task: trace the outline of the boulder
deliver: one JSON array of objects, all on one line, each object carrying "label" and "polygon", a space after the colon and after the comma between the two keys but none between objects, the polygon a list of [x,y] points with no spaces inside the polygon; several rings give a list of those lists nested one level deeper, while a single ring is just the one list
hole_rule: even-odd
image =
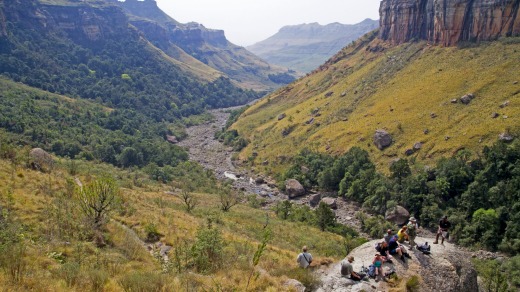
[{"label": "boulder", "polygon": [[379,150],[382,150],[391,145],[393,141],[392,142],[392,137],[389,133],[384,130],[378,129],[380,130],[376,130],[376,132],[374,136],[374,143]]},{"label": "boulder", "polygon": [[294,279],[289,279],[283,283],[283,286],[287,288],[291,291],[301,292],[305,292],[306,288],[302,283]]},{"label": "boulder", "polygon": [[167,143],[168,142],[172,144],[177,144],[178,142],[177,138],[175,136],[167,135],[166,136]]},{"label": "boulder", "polygon": [[509,142],[513,141],[513,139],[514,139],[512,135],[508,133],[502,133],[499,135],[499,139],[500,141]]},{"label": "boulder", "polygon": [[404,153],[406,156],[409,156],[413,154],[414,152],[414,150],[412,149],[406,149]]},{"label": "boulder", "polygon": [[30,162],[32,168],[40,171],[49,171],[52,167],[54,163],[52,156],[44,150],[40,148],[34,148],[29,152]]},{"label": "boulder", "polygon": [[305,194],[305,190],[303,186],[302,186],[300,182],[294,179],[289,179],[285,181],[286,194],[290,197],[288,198],[293,198],[301,196]]},{"label": "boulder", "polygon": [[422,148],[423,144],[420,142],[416,142],[413,147],[413,150],[416,151],[420,150]]},{"label": "boulder", "polygon": [[498,107],[503,108],[504,108],[508,106],[510,102],[508,100],[504,102]]},{"label": "boulder", "polygon": [[501,115],[499,113],[495,112],[493,114],[492,112],[491,118],[495,119],[499,117]]},{"label": "boulder", "polygon": [[337,199],[335,198],[328,197],[324,198],[320,201],[322,202],[329,206],[330,208],[334,210],[337,209]]},{"label": "boulder", "polygon": [[325,97],[330,97],[335,93],[332,91],[328,92],[325,94]]},{"label": "boulder", "polygon": [[312,207],[314,207],[318,205],[321,200],[321,194],[315,194],[311,196],[310,195],[309,201],[309,205]]},{"label": "boulder", "polygon": [[255,179],[255,183],[258,184],[263,184],[265,182],[264,178],[260,177],[258,177]]},{"label": "boulder", "polygon": [[407,210],[403,207],[398,205],[398,206],[388,210],[385,215],[385,219],[393,223],[398,225],[406,223],[410,217],[410,214],[408,210]]},{"label": "boulder", "polygon": [[277,119],[279,120],[277,121],[279,121],[285,118],[287,116],[285,115],[287,114],[283,113],[279,115]]},{"label": "boulder", "polygon": [[474,95],[470,93],[465,95],[460,98],[461,103],[466,104],[466,105],[470,103],[472,99],[473,100],[474,99]]}]

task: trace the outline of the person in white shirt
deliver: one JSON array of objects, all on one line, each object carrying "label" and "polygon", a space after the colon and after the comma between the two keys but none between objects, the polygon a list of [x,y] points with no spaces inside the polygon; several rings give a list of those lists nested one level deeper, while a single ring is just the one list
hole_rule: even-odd
[{"label": "person in white shirt", "polygon": [[312,256],[311,254],[307,252],[307,247],[305,246],[303,246],[302,251],[303,252],[299,254],[297,258],[297,262],[301,268],[307,268],[312,262]]}]

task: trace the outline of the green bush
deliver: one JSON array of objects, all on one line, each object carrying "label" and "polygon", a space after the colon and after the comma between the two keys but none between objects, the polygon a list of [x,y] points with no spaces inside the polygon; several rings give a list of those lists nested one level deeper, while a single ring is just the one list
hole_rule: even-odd
[{"label": "green bush", "polygon": [[193,264],[196,270],[204,273],[214,271],[221,267],[223,264],[223,257],[224,241],[220,230],[214,227],[209,223],[207,227],[199,228],[196,237],[196,241],[192,247],[192,252]]},{"label": "green bush", "polygon": [[406,291],[409,292],[415,292],[420,291],[420,283],[419,276],[413,276],[407,280],[406,283]]}]

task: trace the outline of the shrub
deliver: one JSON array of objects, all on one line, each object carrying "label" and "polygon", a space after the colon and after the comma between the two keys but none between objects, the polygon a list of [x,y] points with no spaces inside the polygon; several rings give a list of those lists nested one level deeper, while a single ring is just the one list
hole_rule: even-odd
[{"label": "shrub", "polygon": [[411,278],[406,281],[406,291],[409,292],[414,292],[419,291],[420,285],[419,277],[415,275],[416,276],[412,276]]},{"label": "shrub", "polygon": [[158,231],[156,225],[152,223],[149,223],[145,225],[144,229],[146,236],[146,241],[149,242],[155,242],[159,240],[161,235]]},{"label": "shrub", "polygon": [[163,291],[163,290],[166,285],[166,280],[164,276],[160,274],[149,272],[134,272],[136,273],[127,274],[122,277],[119,281],[119,285],[123,288],[124,291],[133,292]]},{"label": "shrub", "polygon": [[74,262],[68,262],[64,264],[59,268],[58,273],[59,277],[63,279],[69,288],[77,284],[78,283],[80,276],[80,266],[78,263]]},{"label": "shrub", "polygon": [[212,226],[211,222],[209,222],[207,227],[200,228],[197,233],[196,241],[192,247],[193,263],[198,272],[207,272],[214,271],[223,265],[222,261],[223,259],[222,254],[224,246],[224,241],[220,230]]}]

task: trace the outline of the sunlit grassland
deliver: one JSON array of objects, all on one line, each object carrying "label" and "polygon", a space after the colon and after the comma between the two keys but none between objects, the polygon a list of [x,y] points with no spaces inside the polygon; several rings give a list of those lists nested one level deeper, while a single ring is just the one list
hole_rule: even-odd
[{"label": "sunlit grassland", "polygon": [[[452,155],[461,149],[468,149],[475,154],[498,139],[498,135],[507,131],[516,132],[520,123],[520,44],[517,37],[461,48],[442,48],[421,42],[392,47],[375,39],[370,42],[365,38],[346,48],[328,63],[310,75],[268,96],[247,110],[233,127],[250,140],[250,145],[241,152],[240,159],[251,160],[252,152],[257,152],[258,156],[253,160],[262,171],[271,174],[281,173],[286,166],[289,158],[305,147],[330,154],[340,154],[355,146],[366,149],[381,170],[386,171],[391,161],[401,156],[417,142],[423,142],[423,148],[411,156],[415,161],[425,164],[433,164],[438,158]],[[393,137],[394,143],[382,152],[373,145],[373,135],[377,129],[386,129]],[[467,105],[450,101],[472,92],[476,97]],[[311,112],[319,108],[319,113],[311,124],[306,124],[312,117]],[[281,134],[283,129],[291,129],[290,134],[285,137]],[[277,116],[284,112],[288,117],[278,121]],[[270,163],[266,166],[258,164],[266,160]],[[500,115],[496,118],[491,118],[494,112]],[[508,100],[508,105],[500,108]]]},{"label": "sunlit grassland", "polygon": [[[178,194],[171,186],[150,182],[141,172],[121,170],[108,165],[79,161],[74,164],[69,160],[61,159],[50,173],[43,173],[25,168],[21,163],[16,167],[9,161],[0,159],[0,185],[1,205],[23,224],[24,268],[24,277],[20,283],[11,283],[4,272],[0,269],[0,287],[7,290],[14,289],[46,291],[79,291],[92,290],[94,283],[100,282],[105,291],[123,291],[121,284],[134,274],[146,278],[148,274],[166,279],[167,284],[163,288],[169,291],[185,290],[187,286],[197,289],[209,289],[216,288],[244,290],[251,270],[251,261],[254,253],[263,236],[264,225],[272,230],[272,236],[256,270],[258,274],[248,289],[262,291],[284,291],[283,282],[297,274],[295,258],[303,245],[308,245],[317,262],[338,260],[345,255],[341,237],[303,224],[278,220],[272,211],[252,208],[245,203],[235,206],[228,212],[221,212],[219,197],[213,194],[193,193],[199,203],[192,213],[187,213]],[[208,220],[222,232],[225,242],[222,268],[209,274],[198,274],[191,272],[178,273],[174,268],[163,275],[160,262],[150,255],[143,244],[146,237],[145,227],[149,224],[154,224],[161,235],[161,242],[179,249],[193,243],[198,229],[208,224]],[[69,225],[82,224],[81,218],[67,211],[74,207],[74,197],[72,189],[75,178],[85,184],[103,175],[115,178],[120,188],[122,207],[113,211],[112,218],[106,229],[107,246],[99,248],[93,242],[82,240],[72,235],[59,236]],[[70,170],[75,170],[75,176],[71,175]],[[133,184],[137,179],[139,187]]]}]

